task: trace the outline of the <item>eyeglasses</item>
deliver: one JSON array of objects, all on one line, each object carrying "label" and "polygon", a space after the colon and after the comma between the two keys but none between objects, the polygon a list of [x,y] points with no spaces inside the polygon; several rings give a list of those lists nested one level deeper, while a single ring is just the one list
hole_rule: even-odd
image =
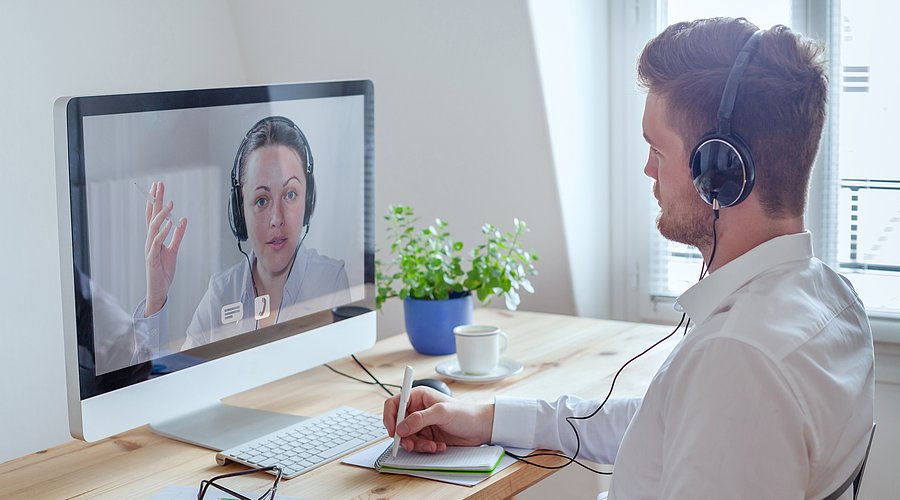
[{"label": "eyeglasses", "polygon": [[219,482],[223,479],[250,474],[257,472],[263,472],[274,471],[276,477],[271,487],[256,500],[274,500],[279,483],[282,477],[282,469],[277,466],[267,466],[269,467],[256,468],[238,472],[219,475],[207,480],[202,480],[198,494],[198,500],[204,499],[207,491],[210,487],[218,489],[240,500],[255,500],[238,493],[226,487],[222,486]]}]

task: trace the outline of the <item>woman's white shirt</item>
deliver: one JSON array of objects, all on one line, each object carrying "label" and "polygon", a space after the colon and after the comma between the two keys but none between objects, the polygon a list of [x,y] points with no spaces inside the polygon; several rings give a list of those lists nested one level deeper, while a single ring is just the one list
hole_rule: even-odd
[{"label": "woman's white shirt", "polygon": [[[256,329],[254,310],[255,293],[247,261],[241,261],[230,268],[211,277],[207,290],[200,302],[186,331],[186,336],[181,350],[187,349],[230,337]],[[278,320],[282,321],[327,309],[350,302],[349,283],[344,262],[321,255],[314,249],[300,248],[285,285]],[[141,362],[167,354],[169,344],[168,303],[157,313],[147,318],[143,317],[145,300],[137,306],[133,316],[136,348],[133,362]],[[244,309],[241,320],[222,323],[222,308],[237,303]],[[249,260],[254,261],[255,257],[251,252]]]}]

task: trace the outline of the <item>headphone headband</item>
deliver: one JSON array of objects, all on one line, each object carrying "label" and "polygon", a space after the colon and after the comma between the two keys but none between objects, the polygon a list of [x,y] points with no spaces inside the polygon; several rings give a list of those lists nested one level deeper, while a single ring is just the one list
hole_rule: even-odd
[{"label": "headphone headband", "polygon": [[757,50],[764,30],[758,30],[747,40],[737,56],[727,78],[717,115],[717,133],[724,135],[728,135],[731,131],[731,116],[735,102],[738,88],[741,82],[743,74]]},{"label": "headphone headband", "polygon": [[314,173],[314,162],[308,140],[302,130],[291,120],[283,116],[269,116],[258,121],[246,133],[237,151],[231,173],[231,194],[229,198],[228,211],[229,220],[234,236],[240,241],[245,241],[248,237],[247,229],[242,205],[243,199],[240,180],[240,167],[246,152],[249,139],[263,123],[280,123],[286,125],[298,134],[305,159],[306,187],[305,210],[302,225],[308,228],[310,220],[315,208],[316,192]]},{"label": "headphone headband", "polygon": [[305,168],[307,177],[311,175],[313,171],[313,162],[308,140],[300,128],[291,120],[282,116],[271,116],[262,119],[257,122],[248,130],[243,139],[236,154],[232,170],[232,186],[240,186],[239,175],[239,167],[245,153],[247,142],[252,134],[256,131],[258,127],[264,123],[270,123],[277,122],[284,123],[297,132],[300,138],[305,157]]},{"label": "headphone headband", "polygon": [[758,49],[764,30],[758,30],[750,36],[737,55],[728,75],[718,109],[716,119],[716,129],[705,134],[698,142],[691,152],[690,165],[694,185],[703,200],[715,208],[733,206],[747,198],[755,182],[755,168],[750,149],[743,139],[731,130],[731,117],[734,107],[738,90],[744,73]]}]

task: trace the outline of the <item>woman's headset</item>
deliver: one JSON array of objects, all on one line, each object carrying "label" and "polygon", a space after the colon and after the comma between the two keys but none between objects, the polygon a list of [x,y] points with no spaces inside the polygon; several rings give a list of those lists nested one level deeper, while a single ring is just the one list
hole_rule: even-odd
[{"label": "woman's headset", "polygon": [[228,218],[234,236],[240,241],[246,241],[248,237],[242,202],[243,202],[239,174],[239,167],[243,160],[250,137],[259,130],[262,126],[275,123],[282,123],[289,126],[298,134],[305,157],[306,175],[305,211],[302,225],[307,227],[315,209],[316,195],[316,190],[313,172],[313,157],[307,140],[304,134],[292,120],[281,116],[270,116],[259,121],[249,130],[242,141],[236,154],[231,174],[231,190],[228,208]]},{"label": "woman's headset", "polygon": [[755,182],[755,167],[750,149],[742,138],[731,130],[731,116],[742,75],[757,50],[764,30],[758,30],[750,37],[739,52],[727,78],[717,115],[717,128],[703,136],[692,150],[690,162],[694,185],[703,200],[715,208],[733,206],[744,200],[750,193]]}]

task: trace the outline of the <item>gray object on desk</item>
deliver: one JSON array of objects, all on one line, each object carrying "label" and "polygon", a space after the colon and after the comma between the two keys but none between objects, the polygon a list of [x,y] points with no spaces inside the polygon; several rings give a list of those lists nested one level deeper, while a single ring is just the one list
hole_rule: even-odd
[{"label": "gray object on desk", "polygon": [[438,379],[432,379],[428,378],[424,379],[413,380],[412,387],[416,387],[421,386],[429,387],[440,392],[449,396],[452,396],[452,392],[448,385],[444,382]]},{"label": "gray object on desk", "polygon": [[306,419],[306,417],[234,406],[221,403],[217,403],[170,421],[157,422],[150,425],[151,429],[157,434],[218,451],[226,450],[256,438],[284,428]]}]

